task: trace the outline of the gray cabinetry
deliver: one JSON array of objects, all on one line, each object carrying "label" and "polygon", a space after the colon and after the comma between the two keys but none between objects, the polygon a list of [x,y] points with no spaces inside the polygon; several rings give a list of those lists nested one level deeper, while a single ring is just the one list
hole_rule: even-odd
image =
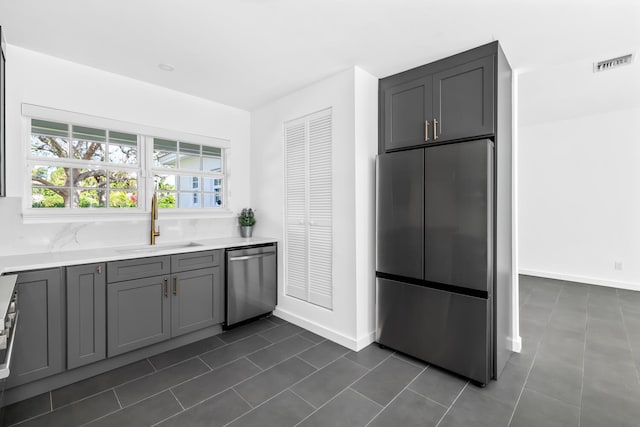
[{"label": "gray cabinetry", "polygon": [[434,116],[439,122],[434,130],[440,142],[471,137],[489,135],[494,134],[494,66],[495,56],[491,55],[438,72],[433,76]]},{"label": "gray cabinetry", "polygon": [[168,339],[170,335],[169,275],[130,280],[108,284],[107,294],[108,320],[108,356],[110,357]]},{"label": "gray cabinetry", "polygon": [[424,146],[428,144],[492,135],[495,133],[495,69],[497,42],[486,45],[436,62],[412,69],[380,80],[380,109],[379,113],[380,131],[380,153],[400,149]]},{"label": "gray cabinetry", "polygon": [[67,279],[67,369],[71,369],[101,360],[106,357],[106,276],[104,263],[66,267]]},{"label": "gray cabinetry", "polygon": [[108,318],[107,336],[108,356],[113,356],[219,323],[223,322],[224,298],[220,261],[222,252],[218,250],[111,262],[108,265],[108,279],[107,296]]},{"label": "gray cabinetry", "polygon": [[384,147],[388,150],[417,146],[429,142],[431,133],[429,127],[433,115],[432,102],[432,76],[426,76],[407,82],[403,82],[389,87],[382,90],[384,101],[384,115],[381,119],[383,130]]},{"label": "gray cabinetry", "polygon": [[222,323],[224,319],[224,292],[220,267],[215,267],[175,273],[172,278],[171,321],[171,328],[172,336],[176,336],[209,326]]},{"label": "gray cabinetry", "polygon": [[19,293],[18,302],[20,313],[16,333],[16,338],[11,373],[8,379],[7,387],[12,387],[43,378],[61,372],[65,369],[65,354],[64,307],[65,301],[60,268],[49,269],[19,273],[16,285]]}]

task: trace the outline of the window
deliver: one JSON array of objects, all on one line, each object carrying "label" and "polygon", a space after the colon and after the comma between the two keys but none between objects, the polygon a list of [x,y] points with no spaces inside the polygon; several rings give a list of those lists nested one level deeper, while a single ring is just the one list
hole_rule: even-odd
[{"label": "window", "polygon": [[[224,186],[225,180],[224,159],[224,148],[209,145],[148,136],[140,132],[131,132],[132,124],[126,124],[127,131],[32,118],[30,122],[30,147],[27,157],[28,168],[31,175],[30,196],[32,209],[53,209],[59,211],[80,211],[84,208],[101,208],[105,210],[125,212],[139,212],[146,206],[138,199],[157,191],[160,208],[185,209],[225,209]],[[194,136],[196,140],[206,140],[201,136]]]},{"label": "window", "polygon": [[177,141],[154,138],[153,145],[153,165],[154,185],[158,195],[159,207],[170,208],[220,208],[223,204],[222,192],[223,178],[223,169],[222,152],[220,148]]},{"label": "window", "polygon": [[31,124],[29,167],[31,174],[31,208],[138,208],[138,180],[141,170],[137,135],[110,130],[32,119]]}]

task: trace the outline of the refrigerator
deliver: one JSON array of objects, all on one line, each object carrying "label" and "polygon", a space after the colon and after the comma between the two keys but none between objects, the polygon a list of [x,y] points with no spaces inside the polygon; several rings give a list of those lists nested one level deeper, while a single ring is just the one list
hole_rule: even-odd
[{"label": "refrigerator", "polygon": [[496,364],[495,283],[495,214],[495,161],[494,142],[489,139],[479,139],[378,155],[377,162],[376,340],[380,344],[466,377],[481,385],[496,377],[500,369]]}]

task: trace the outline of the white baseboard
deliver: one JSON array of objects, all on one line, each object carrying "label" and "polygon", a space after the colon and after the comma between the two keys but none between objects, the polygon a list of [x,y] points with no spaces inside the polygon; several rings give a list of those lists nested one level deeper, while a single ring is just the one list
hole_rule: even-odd
[{"label": "white baseboard", "polygon": [[560,280],[589,284],[608,287],[612,287],[630,290],[640,291],[640,284],[630,282],[616,281],[605,279],[584,276],[580,276],[554,272],[535,270],[519,268],[519,274],[541,277]]},{"label": "white baseboard", "polygon": [[282,309],[276,308],[273,313],[274,315],[323,337],[346,347],[354,351],[358,351],[370,344],[374,341],[375,332],[371,332],[360,337],[351,337],[339,332],[318,324],[298,315]]},{"label": "white baseboard", "polygon": [[507,340],[511,347],[511,351],[518,353],[520,353],[522,349],[522,340],[520,336],[516,336],[518,337],[508,337]]}]

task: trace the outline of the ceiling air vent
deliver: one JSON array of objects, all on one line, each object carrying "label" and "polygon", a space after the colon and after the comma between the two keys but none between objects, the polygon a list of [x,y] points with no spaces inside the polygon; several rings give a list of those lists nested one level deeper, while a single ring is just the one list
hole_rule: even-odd
[{"label": "ceiling air vent", "polygon": [[628,54],[626,55],[594,63],[593,68],[593,72],[599,72],[609,70],[620,66],[627,65],[631,63],[633,58],[633,54]]}]

